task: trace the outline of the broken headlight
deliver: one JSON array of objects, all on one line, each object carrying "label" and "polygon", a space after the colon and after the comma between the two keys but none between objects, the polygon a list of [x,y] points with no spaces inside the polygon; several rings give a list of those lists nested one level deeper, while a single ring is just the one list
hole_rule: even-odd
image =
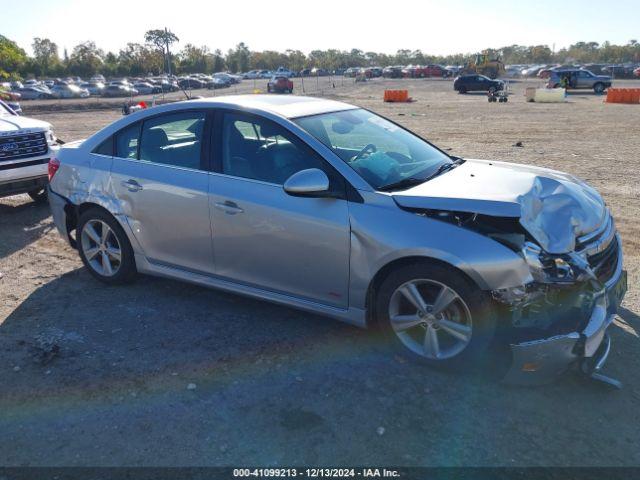
[{"label": "broken headlight", "polygon": [[588,269],[588,264],[580,257],[577,262],[576,256],[564,255],[552,255],[545,252],[537,245],[531,242],[526,242],[521,253],[529,266],[532,276],[536,282],[543,283],[563,283],[570,284],[583,279],[584,268]]}]

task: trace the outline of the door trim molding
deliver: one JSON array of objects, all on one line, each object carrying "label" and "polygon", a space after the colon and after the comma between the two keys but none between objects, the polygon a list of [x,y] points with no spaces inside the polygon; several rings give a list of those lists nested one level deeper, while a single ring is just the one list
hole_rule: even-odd
[{"label": "door trim molding", "polygon": [[310,300],[239,283],[203,272],[190,270],[149,259],[142,255],[136,254],[135,258],[137,268],[139,272],[162,277],[181,280],[196,284],[272,302],[317,314],[323,315],[366,329],[366,314],[365,310],[351,307],[342,309]]}]

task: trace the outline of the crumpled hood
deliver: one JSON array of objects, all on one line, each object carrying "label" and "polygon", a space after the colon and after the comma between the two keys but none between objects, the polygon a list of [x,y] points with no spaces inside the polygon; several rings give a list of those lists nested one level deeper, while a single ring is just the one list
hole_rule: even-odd
[{"label": "crumpled hood", "polygon": [[40,131],[51,129],[51,125],[46,122],[26,117],[18,116],[2,116],[0,119],[0,135],[13,134],[19,131],[29,132]]},{"label": "crumpled hood", "polygon": [[539,243],[542,248],[550,253],[566,253],[574,250],[576,237],[592,232],[602,224],[607,214],[604,202],[596,190],[571,175],[543,168],[500,162],[476,160],[467,160],[464,164],[429,181],[401,192],[394,192],[393,197],[399,205],[408,208],[469,212],[493,216],[519,218],[519,222]]}]

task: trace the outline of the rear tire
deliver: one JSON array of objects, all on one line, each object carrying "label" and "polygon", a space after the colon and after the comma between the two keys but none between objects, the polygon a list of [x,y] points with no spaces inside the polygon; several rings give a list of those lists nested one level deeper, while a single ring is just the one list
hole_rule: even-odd
[{"label": "rear tire", "polygon": [[[486,295],[474,284],[460,273],[435,263],[424,261],[398,268],[387,276],[376,292],[374,318],[377,326],[385,338],[404,354],[421,363],[438,368],[462,371],[472,371],[487,364],[490,360],[488,349],[494,337],[496,328],[496,317],[490,308],[491,304]],[[423,305],[418,309],[417,304]]]},{"label": "rear tire", "polygon": [[34,202],[39,204],[46,203],[48,199],[47,189],[46,188],[43,188],[34,190],[28,192],[28,194]]},{"label": "rear tire", "polygon": [[83,213],[79,218],[76,235],[79,254],[84,265],[94,277],[103,282],[111,285],[127,283],[134,279],[137,273],[133,250],[127,236],[121,226],[113,216],[104,210],[96,208],[91,208]]}]

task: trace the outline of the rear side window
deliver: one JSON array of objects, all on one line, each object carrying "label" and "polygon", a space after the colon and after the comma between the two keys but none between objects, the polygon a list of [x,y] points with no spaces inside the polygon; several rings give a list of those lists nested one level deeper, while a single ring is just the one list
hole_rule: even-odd
[{"label": "rear side window", "polygon": [[92,153],[108,156],[113,156],[113,137],[109,137],[109,138],[102,142],[99,146],[94,149]]},{"label": "rear side window", "polygon": [[141,124],[139,123],[135,123],[116,134],[116,156],[122,158],[137,159],[138,153],[138,141],[139,143]]},{"label": "rear side window", "polygon": [[140,143],[139,156],[141,160],[162,164],[194,169],[200,169],[201,148],[205,118],[205,112],[198,111],[196,112],[186,112],[163,115],[144,122]]}]

